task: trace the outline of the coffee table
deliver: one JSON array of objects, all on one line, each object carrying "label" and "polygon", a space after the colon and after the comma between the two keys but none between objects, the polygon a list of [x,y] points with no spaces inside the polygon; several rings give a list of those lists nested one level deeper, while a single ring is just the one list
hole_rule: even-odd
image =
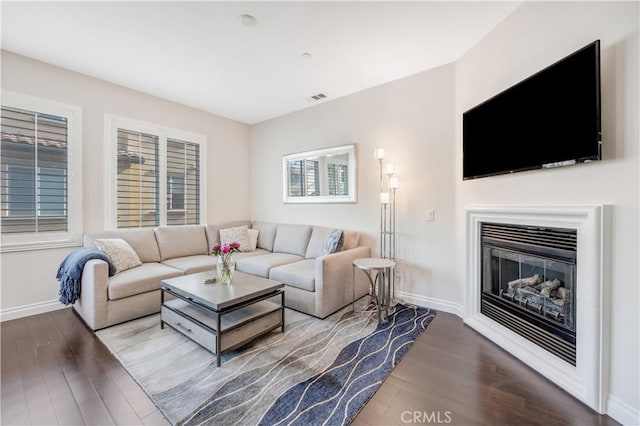
[{"label": "coffee table", "polygon": [[[231,285],[217,283],[205,284],[205,280],[211,277],[211,272],[197,273],[163,280],[161,290],[161,328],[167,325],[191,339],[213,353],[216,357],[217,366],[221,367],[221,355],[235,349],[262,335],[280,327],[283,333],[285,328],[284,307],[284,285],[280,282],[235,271]],[[174,296],[169,299],[166,295]]]}]

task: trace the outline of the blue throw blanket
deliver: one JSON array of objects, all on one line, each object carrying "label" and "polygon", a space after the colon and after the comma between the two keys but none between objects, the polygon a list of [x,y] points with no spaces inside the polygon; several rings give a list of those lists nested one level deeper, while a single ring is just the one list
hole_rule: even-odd
[{"label": "blue throw blanket", "polygon": [[106,261],[109,267],[109,276],[113,276],[116,272],[116,268],[108,256],[103,252],[94,247],[78,248],[67,255],[60,265],[56,277],[60,283],[59,294],[59,301],[65,305],[74,304],[80,295],[80,285],[83,269],[86,262],[92,259],[98,259]]}]

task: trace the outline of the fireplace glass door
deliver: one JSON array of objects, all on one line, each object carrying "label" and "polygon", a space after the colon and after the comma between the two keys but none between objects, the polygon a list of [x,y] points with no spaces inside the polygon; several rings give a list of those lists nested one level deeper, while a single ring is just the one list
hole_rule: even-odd
[{"label": "fireplace glass door", "polygon": [[492,247],[483,247],[483,264],[486,269],[483,273],[483,291],[496,296],[511,303],[516,307],[534,314],[545,320],[572,332],[576,332],[573,315],[574,300],[575,264],[514,251]]},{"label": "fireplace glass door", "polygon": [[483,223],[481,229],[481,291],[481,313],[491,318],[536,344],[574,365],[576,361],[576,317],[575,306],[577,286],[576,280],[577,244],[577,234],[575,229],[564,229],[504,224]]}]

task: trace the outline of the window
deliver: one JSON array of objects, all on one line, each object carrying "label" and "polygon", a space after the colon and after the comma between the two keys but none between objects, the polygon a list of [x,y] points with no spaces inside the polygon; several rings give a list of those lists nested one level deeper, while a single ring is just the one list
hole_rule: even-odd
[{"label": "window", "polygon": [[167,139],[167,221],[167,225],[192,224],[200,224],[200,217],[199,201],[200,197],[200,146],[195,143],[172,139]]},{"label": "window", "polygon": [[81,245],[82,228],[81,221],[81,184],[82,180],[81,155],[81,112],[79,108],[4,91],[1,112],[0,187],[0,224],[2,239],[2,251],[10,251]]},{"label": "window", "polygon": [[204,136],[192,134],[145,123],[119,118],[107,116],[105,126],[109,135],[106,142],[110,164],[107,168],[107,182],[114,182],[108,192],[108,197],[115,202],[115,207],[107,219],[107,228],[130,228],[151,227],[163,225],[178,225],[199,224],[202,212],[203,201],[200,190],[201,184],[200,159],[203,148]]},{"label": "window", "polygon": [[124,228],[156,226],[160,225],[159,192],[159,140],[158,136],[140,132],[117,129],[117,145],[118,149],[117,158],[117,228]]}]

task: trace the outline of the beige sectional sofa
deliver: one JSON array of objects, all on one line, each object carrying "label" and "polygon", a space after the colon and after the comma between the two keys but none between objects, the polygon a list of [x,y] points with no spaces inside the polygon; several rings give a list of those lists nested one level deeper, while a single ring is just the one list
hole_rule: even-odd
[{"label": "beige sectional sofa", "polygon": [[[96,330],[160,311],[160,288],[162,280],[187,274],[214,270],[216,258],[210,254],[212,245],[220,242],[220,230],[244,225],[259,231],[256,250],[235,253],[236,270],[284,282],[285,286],[285,303],[287,307],[318,317],[323,318],[352,302],[353,283],[352,260],[370,256],[369,247],[359,246],[359,233],[344,231],[344,247],[340,252],[323,255],[323,245],[332,228],[315,226],[242,221],[214,225],[190,225],[111,231],[87,234],[84,239],[84,246],[94,246],[97,239],[120,238],[126,241],[138,255],[142,264],[109,277],[107,263],[101,260],[91,260],[86,263],[82,277],[80,296],[73,307],[92,330]],[[357,299],[368,292],[368,283],[362,274],[356,274],[355,292]]]}]

